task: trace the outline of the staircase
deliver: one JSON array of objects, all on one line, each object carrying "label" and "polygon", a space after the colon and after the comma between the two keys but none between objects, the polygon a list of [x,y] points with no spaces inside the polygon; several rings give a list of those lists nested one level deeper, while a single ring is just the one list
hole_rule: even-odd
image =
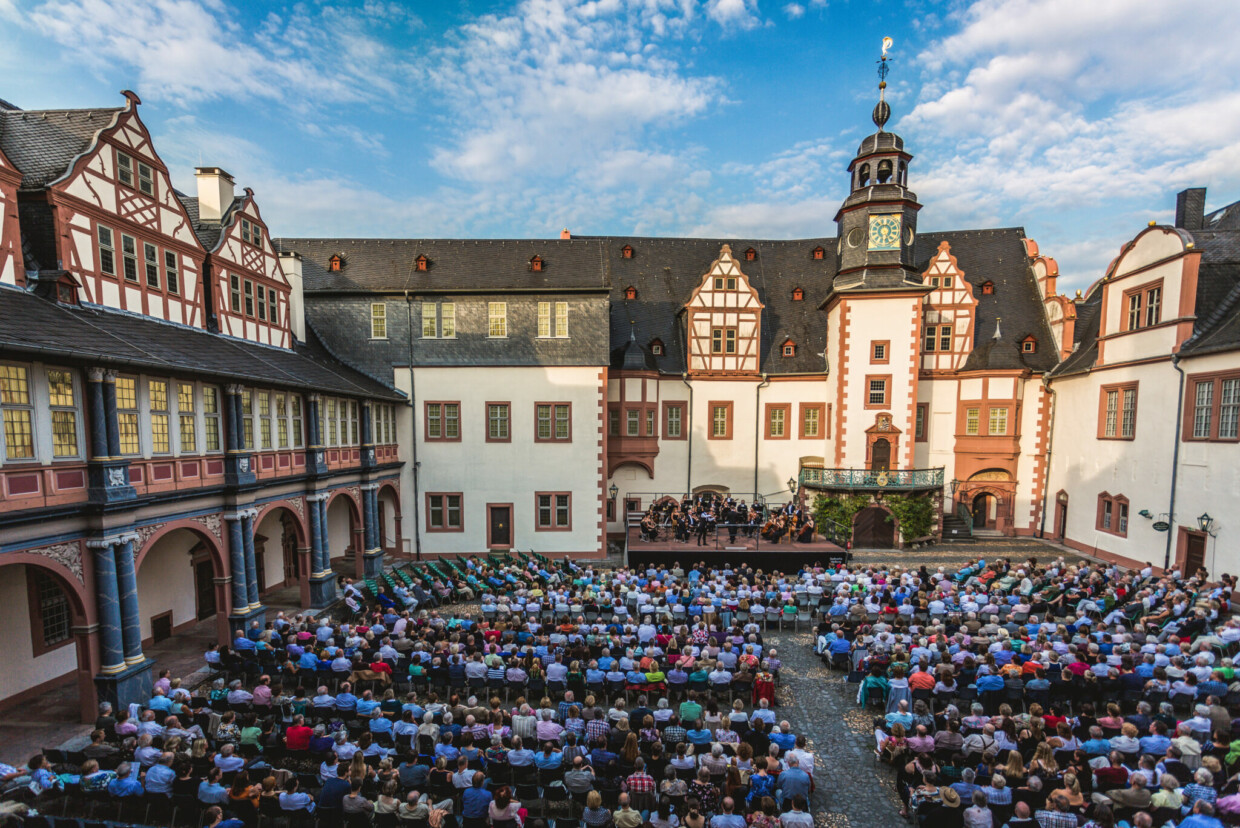
[{"label": "staircase", "polygon": [[942,541],[966,542],[970,543],[974,541],[974,535],[971,516],[967,509],[960,508],[956,513],[944,513],[942,520]]}]

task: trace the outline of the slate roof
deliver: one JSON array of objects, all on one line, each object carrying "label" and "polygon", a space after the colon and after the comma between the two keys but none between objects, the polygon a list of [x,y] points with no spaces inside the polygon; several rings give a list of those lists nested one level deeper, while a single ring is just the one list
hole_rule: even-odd
[{"label": "slate roof", "polygon": [[213,252],[218,245],[224,229],[229,226],[233,212],[244,200],[245,196],[235,196],[227,211],[219,222],[203,222],[200,217],[198,197],[190,196],[179,191],[173,191],[184,207],[190,219],[192,228],[200,242],[207,251]]},{"label": "slate roof", "polygon": [[90,146],[98,132],[111,124],[122,107],[75,110],[25,110],[0,108],[0,147],[8,158],[23,174],[21,189],[39,189],[60,177],[74,160]]},{"label": "slate roof", "polygon": [[60,305],[15,288],[0,287],[0,301],[6,311],[0,315],[0,351],[9,354],[21,354],[40,359],[214,377],[222,381],[233,381],[392,400],[405,400],[399,392],[336,361],[314,337],[292,350],[262,346],[147,317],[98,307]]},{"label": "slate roof", "polygon": [[[793,240],[656,238],[652,237],[579,237],[569,240],[275,239],[276,248],[301,253],[308,308],[317,313],[329,313],[314,295],[415,291],[419,294],[446,293],[582,290],[610,290],[610,364],[616,368],[629,366],[671,374],[683,373],[687,366],[683,307],[725,244],[729,244],[764,305],[760,351],[762,372],[773,374],[821,373],[825,369],[826,319],[819,306],[829,296],[836,270],[836,239],[829,237]],[[926,270],[941,241],[947,240],[978,297],[976,349],[965,366],[969,370],[1029,369],[1043,372],[1055,366],[1055,349],[1032,271],[1028,265],[1021,228],[921,233],[914,248],[918,270]],[[1018,343],[1032,333],[1041,345],[1034,354],[1022,354]],[[328,271],[328,259],[338,253],[346,259],[341,272]],[[531,271],[528,259],[537,254],[545,260],[545,271]],[[427,255],[431,264],[425,273],[413,268],[417,255]],[[664,354],[655,357],[648,347],[655,338],[664,342]],[[781,347],[789,339],[797,345],[794,357],[783,357]],[[989,280],[997,286],[994,295],[982,295],[980,285]],[[996,319],[1001,317],[1001,341],[992,341]],[[637,300],[624,299],[629,286],[637,289]],[[802,288],[804,300],[793,301],[793,289]],[[758,253],[752,262],[743,257],[749,247]],[[812,258],[816,246],[824,248],[824,259]],[[633,258],[623,256],[625,245],[633,248]]]},{"label": "slate roof", "polygon": [[[603,245],[596,239],[457,240],[437,239],[327,239],[281,238],[272,240],[278,251],[295,251],[303,256],[303,277],[305,292],[342,291],[401,292],[407,289],[421,293],[605,290],[607,286]],[[328,260],[334,253],[344,256],[345,265],[340,272],[328,271]],[[430,259],[427,271],[416,271],[414,261],[421,254]],[[529,261],[536,255],[544,260],[543,271],[533,271]]]}]

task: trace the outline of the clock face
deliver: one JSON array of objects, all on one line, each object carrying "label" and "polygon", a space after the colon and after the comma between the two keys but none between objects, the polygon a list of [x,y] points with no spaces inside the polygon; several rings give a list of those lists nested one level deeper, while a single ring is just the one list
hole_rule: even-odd
[{"label": "clock face", "polygon": [[871,215],[869,219],[869,242],[868,246],[870,250],[899,250],[901,240],[901,216],[897,214],[885,214],[881,215]]}]

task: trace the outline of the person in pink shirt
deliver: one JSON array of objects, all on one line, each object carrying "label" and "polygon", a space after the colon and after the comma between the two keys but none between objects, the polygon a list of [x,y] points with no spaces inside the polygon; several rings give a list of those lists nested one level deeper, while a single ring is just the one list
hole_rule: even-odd
[{"label": "person in pink shirt", "polygon": [[256,707],[270,707],[272,699],[271,679],[269,675],[262,675],[254,689],[252,695],[252,705]]}]

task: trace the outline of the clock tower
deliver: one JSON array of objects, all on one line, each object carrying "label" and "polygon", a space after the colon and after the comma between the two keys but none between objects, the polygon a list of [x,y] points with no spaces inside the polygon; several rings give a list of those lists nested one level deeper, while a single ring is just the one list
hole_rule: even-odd
[{"label": "clock tower", "polygon": [[902,137],[883,129],[892,112],[885,99],[886,77],[889,66],[885,48],[879,67],[880,99],[871,116],[879,131],[864,139],[848,168],[851,176],[850,194],[842,204],[835,218],[838,226],[838,268],[833,287],[836,292],[899,289],[921,284],[914,267],[913,256],[917,214],[921,206],[907,186],[908,165],[913,156],[905,151]]}]

